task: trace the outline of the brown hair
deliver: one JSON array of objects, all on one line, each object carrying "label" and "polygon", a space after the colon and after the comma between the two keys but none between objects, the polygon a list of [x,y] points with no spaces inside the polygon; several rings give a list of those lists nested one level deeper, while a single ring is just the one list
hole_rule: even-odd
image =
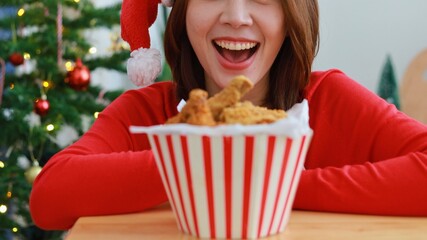
[{"label": "brown hair", "polygon": [[[319,41],[319,22],[318,5],[317,0],[282,0],[287,34],[287,36],[270,70],[269,86],[264,105],[268,107],[287,110],[296,103],[301,101],[304,97],[304,89],[308,83],[311,72],[312,63],[317,52]],[[187,35],[186,26],[186,13],[188,0],[176,0],[173,7],[166,27],[164,48],[167,62],[171,68],[173,78],[177,88],[177,97],[180,99],[187,99],[190,91],[195,88],[200,88],[205,89],[204,71],[191,45]]]}]

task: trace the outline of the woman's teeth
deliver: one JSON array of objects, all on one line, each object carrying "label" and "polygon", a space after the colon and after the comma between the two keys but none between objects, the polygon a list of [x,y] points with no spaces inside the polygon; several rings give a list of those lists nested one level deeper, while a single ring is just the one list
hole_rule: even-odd
[{"label": "woman's teeth", "polygon": [[239,51],[240,50],[245,50],[254,48],[257,44],[253,42],[239,42],[221,41],[215,41],[216,45],[222,48],[229,50]]}]

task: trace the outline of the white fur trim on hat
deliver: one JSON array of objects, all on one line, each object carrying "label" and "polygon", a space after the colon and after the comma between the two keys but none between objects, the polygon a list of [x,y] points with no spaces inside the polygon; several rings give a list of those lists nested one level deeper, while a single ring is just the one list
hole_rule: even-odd
[{"label": "white fur trim on hat", "polygon": [[162,4],[167,7],[172,7],[174,2],[174,0],[161,0]]},{"label": "white fur trim on hat", "polygon": [[131,80],[135,85],[140,86],[146,86],[152,84],[161,71],[161,56],[160,52],[156,49],[139,48],[139,49],[132,51],[130,55],[132,57],[128,59],[127,65],[127,69],[128,75]]}]

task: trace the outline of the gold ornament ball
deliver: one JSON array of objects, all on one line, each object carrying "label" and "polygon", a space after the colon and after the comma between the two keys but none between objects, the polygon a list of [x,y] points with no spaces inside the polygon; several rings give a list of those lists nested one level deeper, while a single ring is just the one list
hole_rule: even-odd
[{"label": "gold ornament ball", "polygon": [[25,175],[27,181],[31,184],[33,184],[34,181],[38,174],[41,172],[42,168],[40,166],[34,165],[36,166],[31,166],[30,168],[26,170]]}]

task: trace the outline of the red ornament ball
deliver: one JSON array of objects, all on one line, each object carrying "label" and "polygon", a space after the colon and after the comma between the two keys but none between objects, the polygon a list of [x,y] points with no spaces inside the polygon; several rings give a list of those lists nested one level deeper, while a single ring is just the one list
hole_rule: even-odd
[{"label": "red ornament ball", "polygon": [[84,65],[83,64],[80,59],[77,59],[76,64],[73,70],[69,71],[65,80],[66,84],[67,82],[71,88],[78,91],[87,89],[90,83],[90,78],[91,78],[89,69]]},{"label": "red ornament ball", "polygon": [[34,110],[37,114],[41,116],[45,116],[48,112],[50,107],[50,104],[48,100],[40,98],[39,98],[35,100],[34,105]]},{"label": "red ornament ball", "polygon": [[23,55],[17,52],[12,53],[9,57],[9,61],[15,66],[18,66],[24,63],[24,59]]}]

